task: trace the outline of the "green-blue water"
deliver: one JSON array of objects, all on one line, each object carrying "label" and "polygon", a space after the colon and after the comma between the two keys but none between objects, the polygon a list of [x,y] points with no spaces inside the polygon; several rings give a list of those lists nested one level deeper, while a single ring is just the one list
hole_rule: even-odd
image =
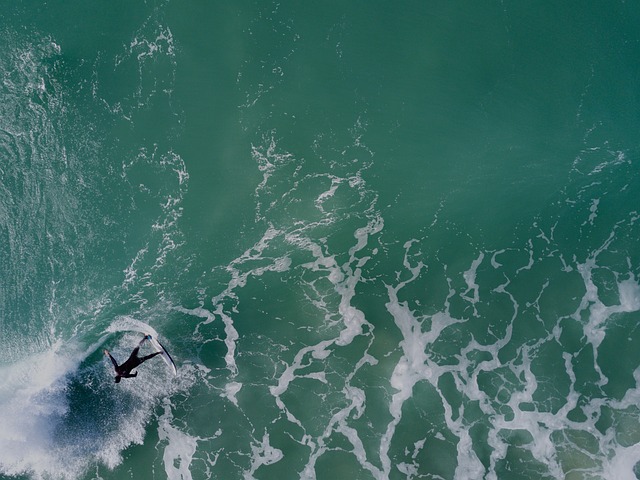
[{"label": "green-blue water", "polygon": [[[0,16],[0,478],[5,479],[574,479],[635,479],[640,466],[640,249],[640,5],[634,2],[384,1],[325,2],[56,0],[4,2]],[[157,335],[175,357],[179,374],[175,379],[158,358],[139,366],[139,377],[116,384],[104,347],[122,362],[145,332]]]}]

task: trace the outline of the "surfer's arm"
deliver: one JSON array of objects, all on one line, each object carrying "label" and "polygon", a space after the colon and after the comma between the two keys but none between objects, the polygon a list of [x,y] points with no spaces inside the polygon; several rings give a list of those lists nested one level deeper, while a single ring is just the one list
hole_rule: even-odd
[{"label": "surfer's arm", "polygon": [[118,369],[118,365],[116,361],[112,356],[109,351],[105,349],[104,352],[105,355],[109,357],[113,365],[116,370]]}]

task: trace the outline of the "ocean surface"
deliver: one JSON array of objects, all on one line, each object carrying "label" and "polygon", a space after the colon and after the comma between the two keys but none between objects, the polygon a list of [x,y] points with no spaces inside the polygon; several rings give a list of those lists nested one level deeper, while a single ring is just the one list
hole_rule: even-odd
[{"label": "ocean surface", "polygon": [[[626,480],[640,477],[640,4],[621,0],[523,2],[452,0],[277,2],[268,0],[4,1],[0,12],[0,480],[294,479]],[[157,336],[178,363],[177,378],[158,357],[138,367],[138,377],[115,384],[106,348],[122,363],[145,333]]]}]

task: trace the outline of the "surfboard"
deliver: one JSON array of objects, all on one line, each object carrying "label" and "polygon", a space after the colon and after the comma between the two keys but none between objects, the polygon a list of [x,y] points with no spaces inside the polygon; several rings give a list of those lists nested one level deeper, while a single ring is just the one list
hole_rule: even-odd
[{"label": "surfboard", "polygon": [[177,368],[172,358],[164,346],[157,340],[150,335],[146,336],[154,350],[162,353],[160,355],[170,368],[174,375],[177,375]]}]

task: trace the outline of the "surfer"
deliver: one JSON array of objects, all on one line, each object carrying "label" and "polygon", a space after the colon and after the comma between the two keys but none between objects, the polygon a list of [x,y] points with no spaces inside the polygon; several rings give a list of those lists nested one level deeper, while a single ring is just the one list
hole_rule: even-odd
[{"label": "surfer", "polygon": [[146,340],[152,339],[149,335],[146,335],[139,343],[137,347],[132,352],[128,359],[121,365],[118,365],[117,361],[113,357],[108,350],[104,349],[104,354],[109,357],[114,366],[116,374],[115,383],[119,383],[122,378],[135,378],[138,372],[132,373],[130,372],[144,362],[162,353],[161,351],[155,352],[154,353],[143,357],[139,357],[138,354],[140,348]]}]

